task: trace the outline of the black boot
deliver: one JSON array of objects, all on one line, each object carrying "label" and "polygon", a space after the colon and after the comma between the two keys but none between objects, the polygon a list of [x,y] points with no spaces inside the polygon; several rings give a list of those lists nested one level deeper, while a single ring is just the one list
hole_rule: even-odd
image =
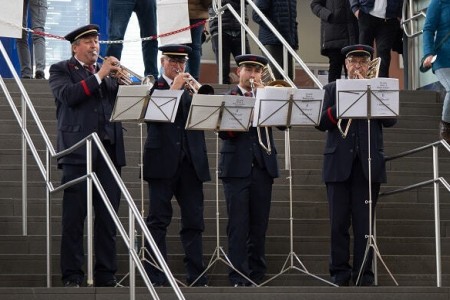
[{"label": "black boot", "polygon": [[449,143],[450,143],[450,123],[448,123],[444,121],[441,120],[440,125],[440,135],[441,139],[443,139]]}]

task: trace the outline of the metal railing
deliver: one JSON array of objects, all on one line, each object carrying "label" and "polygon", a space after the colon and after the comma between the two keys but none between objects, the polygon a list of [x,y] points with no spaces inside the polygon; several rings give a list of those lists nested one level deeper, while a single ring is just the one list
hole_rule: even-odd
[{"label": "metal railing", "polygon": [[[96,133],[91,134],[70,148],[57,153],[54,148],[30,99],[1,41],[0,42],[0,50],[20,90],[21,96],[21,115],[2,77],[0,75],[0,85],[21,129],[22,135],[22,175],[23,235],[27,235],[27,165],[27,145],[31,152],[45,182],[46,192],[46,229],[47,287],[52,287],[51,278],[52,273],[51,262],[51,195],[86,180],[87,184],[87,242],[88,246],[87,277],[88,286],[93,284],[93,236],[92,213],[92,198],[93,186],[96,187],[124,242],[129,251],[130,259],[130,299],[135,300],[135,267],[137,267],[153,299],[159,298],[146,272],[135,248],[135,221],[148,242],[161,269],[166,275],[170,284],[174,290],[178,299],[185,299],[177,283],[159,250],[129,192],[106,151],[101,141]],[[92,168],[92,143],[98,148],[100,155],[105,161],[123,195],[129,210],[129,234],[124,228],[118,216],[114,210],[101,184]],[[66,183],[55,188],[50,180],[51,161],[73,152],[86,144],[87,166],[86,175]],[[42,161],[27,128],[27,113],[28,109],[31,114],[41,136],[45,141],[45,165]]]},{"label": "metal railing", "polygon": [[439,157],[438,148],[442,147],[450,153],[450,146],[444,139],[436,142],[391,156],[386,158],[386,161],[390,161],[401,158],[427,150],[432,148],[433,170],[433,179],[427,180],[401,188],[380,193],[379,197],[392,195],[426,186],[433,184],[434,200],[435,244],[437,288],[442,286],[442,274],[441,257],[440,212],[439,190],[440,184],[446,188],[450,194],[450,185],[444,178],[439,175]]},{"label": "metal railing", "polygon": [[[240,24],[243,31],[241,35],[242,39],[242,53],[245,53],[245,34],[246,32],[258,46],[268,59],[288,83],[295,87],[294,83],[283,69],[287,70],[288,52],[292,56],[294,61],[298,63],[303,69],[312,81],[322,90],[323,86],[319,80],[303,61],[292,47],[288,43],[284,38],[259,9],[253,1],[249,0],[241,0],[241,15],[238,14],[233,7],[229,4],[222,6],[220,0],[213,0],[213,7],[218,17],[218,32],[219,36],[218,40],[219,56],[218,63],[219,77],[219,82],[223,82],[222,80],[223,76],[222,71],[222,30],[221,13],[227,9],[232,13],[235,18]],[[279,40],[283,46],[283,53],[284,69],[278,63],[271,54],[259,40],[252,30],[248,26],[245,22],[245,2],[247,2],[263,21],[265,24]]]}]

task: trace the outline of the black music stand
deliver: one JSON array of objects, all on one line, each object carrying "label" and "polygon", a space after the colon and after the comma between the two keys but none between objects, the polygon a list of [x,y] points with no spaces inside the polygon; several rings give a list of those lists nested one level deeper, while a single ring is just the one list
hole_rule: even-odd
[{"label": "black music stand", "polygon": [[191,285],[192,287],[216,262],[221,262],[225,264],[251,283],[256,286],[256,284],[244,274],[234,267],[220,244],[220,232],[219,191],[218,164],[219,150],[219,142],[218,131],[248,131],[251,121],[251,117],[253,112],[255,99],[236,95],[206,95],[194,94],[189,113],[188,119],[186,125],[186,130],[212,130],[216,132],[216,174],[215,178],[216,184],[216,247],[212,255],[206,268]]},{"label": "black music stand", "polygon": [[[175,118],[178,107],[183,90],[156,90],[156,88],[150,96],[151,85],[120,85],[110,121],[113,122],[133,122],[137,123],[140,129],[140,161],[139,165],[140,171],[141,212],[141,217],[144,218],[144,196],[143,161],[143,126],[146,121],[161,122],[173,122]],[[162,271],[155,260],[148,252],[145,246],[145,236],[141,234],[141,241],[139,250],[135,249],[140,257],[142,262],[146,262],[158,269]],[[130,223],[130,231],[136,232],[129,235],[137,239],[137,233]],[[131,273],[127,273],[118,283],[121,284]],[[148,260],[145,256],[146,252],[152,261]],[[176,279],[180,285],[185,286],[180,280]]]},{"label": "black music stand", "polygon": [[[323,97],[324,91],[316,89],[301,89],[282,87],[267,87],[263,89],[258,89],[255,107],[255,116],[253,120],[253,126],[265,127],[270,126],[282,126],[287,128],[285,132],[286,162],[286,168],[289,173],[288,177],[289,181],[289,191],[290,215],[289,219],[290,235],[290,251],[279,273],[265,281],[260,286],[265,285],[278,277],[291,270],[296,270],[329,284],[335,286],[334,284],[320,277],[309,272],[298,256],[294,251],[293,240],[293,206],[292,183],[292,171],[290,149],[290,127],[295,126],[315,126],[319,124],[323,101]],[[269,145],[264,147],[270,149]],[[295,266],[297,262],[300,266]]]},{"label": "black music stand", "polygon": [[370,135],[371,131],[370,119],[385,118],[396,118],[399,114],[399,88],[398,79],[386,78],[375,78],[373,79],[361,79],[337,80],[337,111],[338,119],[347,119],[352,118],[367,119],[368,151],[368,192],[369,198],[366,202],[369,208],[369,232],[367,236],[367,243],[361,267],[355,284],[360,286],[362,277],[371,248],[372,248],[375,254],[374,258],[374,262],[377,256],[397,287],[398,283],[383,260],[377,245],[375,236],[373,232],[373,222],[372,218],[373,208],[372,194],[371,153],[371,139]]}]

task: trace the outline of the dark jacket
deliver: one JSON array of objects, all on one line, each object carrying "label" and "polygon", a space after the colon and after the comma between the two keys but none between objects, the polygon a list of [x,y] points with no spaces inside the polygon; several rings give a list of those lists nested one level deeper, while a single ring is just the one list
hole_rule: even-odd
[{"label": "dark jacket", "polygon": [[[87,136],[94,132],[98,132],[99,117],[98,110],[99,101],[103,97],[110,103],[111,111],[105,111],[105,119],[109,120],[115,102],[118,89],[117,81],[109,77],[105,78],[99,86],[95,75],[89,75],[86,71],[73,56],[71,59],[59,62],[50,67],[50,73],[49,84],[55,99],[57,110],[57,150],[58,152],[69,148]],[[113,123],[115,135],[114,141],[116,156],[111,158],[114,163],[118,166],[125,166],[125,156],[122,127],[120,122]],[[86,164],[86,147],[84,146],[70,154],[58,159],[58,164]],[[93,161],[97,160],[98,151],[93,151]]]},{"label": "dark jacket", "polygon": [[[324,86],[325,91],[323,107],[320,123],[317,128],[322,131],[327,131],[327,135],[326,144],[324,152],[323,171],[323,179],[325,183],[330,182],[342,182],[347,180],[351,173],[354,159],[359,159],[361,163],[366,179],[368,179],[368,124],[367,120],[361,119],[353,119],[347,137],[343,139],[337,127],[336,112],[336,81]],[[386,174],[382,127],[390,127],[396,124],[396,119],[374,119],[370,121],[371,126],[370,137],[370,147],[372,182],[376,182],[381,183],[386,182]],[[343,121],[342,127],[345,128],[347,122]]]},{"label": "dark jacket", "polygon": [[358,43],[358,21],[350,9],[349,0],[312,0],[310,6],[313,13],[321,19],[321,55],[327,55],[327,50],[332,49],[341,49],[346,46]]},{"label": "dark jacket", "polygon": [[[144,148],[144,154],[143,171],[145,180],[156,179],[168,179],[173,177],[178,170],[182,154],[183,134],[187,140],[188,153],[199,180],[203,182],[210,180],[209,166],[207,156],[207,150],[205,140],[204,132],[199,130],[185,130],[185,126],[191,104],[192,98],[186,90],[181,97],[176,118],[174,123],[150,122],[147,123],[147,137]],[[160,77],[153,88],[160,89],[169,89],[169,86],[163,77]]]},{"label": "dark jacket", "polygon": [[[257,131],[255,127],[250,127],[249,132],[219,132],[219,137],[223,140],[222,147],[220,151],[219,170],[219,178],[233,177],[235,178],[246,177],[250,175],[252,171],[252,166],[254,162],[255,155],[259,156],[264,167],[272,178],[278,177],[279,173],[277,161],[277,151],[274,142],[271,128],[269,128],[269,138],[272,150],[270,156],[258,143]],[[236,86],[227,94],[238,95],[242,95],[241,90]],[[265,130],[261,128],[261,137],[264,144],[267,145]]]},{"label": "dark jacket", "polygon": [[[296,50],[299,48],[297,26],[298,28],[297,15],[297,0],[256,0],[255,4],[279,32],[292,48]],[[283,44],[279,40],[265,24],[263,20],[259,17],[257,13],[253,11],[253,20],[260,25],[258,38],[263,45],[279,45]]]},{"label": "dark jacket", "polygon": [[[386,17],[387,18],[399,18],[402,16],[402,12],[403,0],[387,0]],[[359,9],[365,13],[368,14],[370,13],[370,10],[372,10],[374,6],[375,0],[349,0],[350,2],[350,6],[353,13],[354,13]]]},{"label": "dark jacket", "polygon": [[[241,31],[241,26],[229,9],[225,9],[222,15],[222,30],[230,32],[231,31]],[[240,15],[240,0],[222,0],[222,6],[225,6],[226,4],[230,4],[236,12]],[[209,26],[211,35],[214,35],[218,33],[218,19],[217,17],[209,21]],[[209,9],[209,16],[212,17],[216,15],[216,14],[211,6]],[[247,10],[245,10],[245,23],[248,24]]]}]

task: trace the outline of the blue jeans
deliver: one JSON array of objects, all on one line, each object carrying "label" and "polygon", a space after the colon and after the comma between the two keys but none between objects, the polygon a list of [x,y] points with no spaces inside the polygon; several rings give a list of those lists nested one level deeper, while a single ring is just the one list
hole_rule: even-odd
[{"label": "blue jeans", "polygon": [[[22,26],[27,28],[28,14],[29,10],[31,17],[31,29],[42,32],[43,33],[47,14],[47,0],[24,0]],[[21,69],[21,78],[32,78],[33,73],[32,66],[32,57],[28,43],[28,34],[26,31],[22,31],[22,37],[16,41]],[[32,35],[33,45],[34,59],[36,67],[36,71],[44,71],[45,67],[45,40],[44,36],[34,34]]]},{"label": "blue jeans", "polygon": [[[192,43],[186,45],[192,48],[192,52],[189,56],[189,59],[187,63],[186,71],[193,77],[197,80],[199,80],[200,67],[202,52],[202,40],[201,42],[202,33],[204,29],[204,25],[202,25],[191,29],[191,35]],[[204,20],[202,19],[190,19],[190,26]]]},{"label": "blue jeans", "polygon": [[[132,13],[135,12],[140,26],[140,36],[141,38],[153,36],[157,34],[157,29],[156,0],[109,0],[109,25],[108,34],[110,40],[123,40],[127,26],[129,22]],[[158,76],[157,58],[158,52],[158,44],[157,40],[142,41],[142,51],[145,70],[144,71],[144,75],[153,75],[156,79]],[[117,44],[109,44],[106,55],[109,56],[113,56],[120,60],[123,47],[122,43]]]},{"label": "blue jeans", "polygon": [[442,114],[442,120],[448,123],[450,123],[450,68],[440,68],[435,71],[435,74],[440,82],[442,84],[446,91],[446,95],[444,100]]}]

